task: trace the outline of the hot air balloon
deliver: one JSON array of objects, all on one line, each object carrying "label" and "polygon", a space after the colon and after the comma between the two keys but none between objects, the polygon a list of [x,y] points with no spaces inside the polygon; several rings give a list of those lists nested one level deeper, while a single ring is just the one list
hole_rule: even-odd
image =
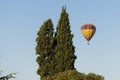
[{"label": "hot air balloon", "polygon": [[96,28],[95,25],[91,24],[83,24],[81,28],[81,31],[86,40],[87,40],[89,46],[89,42],[95,33],[96,32]]}]

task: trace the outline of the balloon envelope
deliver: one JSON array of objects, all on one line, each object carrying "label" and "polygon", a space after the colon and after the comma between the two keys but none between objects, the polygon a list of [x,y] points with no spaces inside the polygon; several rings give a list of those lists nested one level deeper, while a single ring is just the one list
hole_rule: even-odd
[{"label": "balloon envelope", "polygon": [[96,27],[92,24],[83,24],[81,28],[81,31],[83,35],[88,42],[89,45],[89,42],[95,33],[96,31]]}]

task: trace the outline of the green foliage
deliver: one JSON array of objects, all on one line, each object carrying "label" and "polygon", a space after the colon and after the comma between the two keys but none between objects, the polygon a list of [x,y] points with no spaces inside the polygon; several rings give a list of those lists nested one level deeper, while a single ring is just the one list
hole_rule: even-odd
[{"label": "green foliage", "polygon": [[85,74],[79,73],[75,70],[67,70],[63,72],[60,72],[56,74],[53,76],[48,76],[42,80],[83,80],[85,76]]},{"label": "green foliage", "polygon": [[36,49],[36,53],[38,56],[37,55],[37,60],[36,60],[38,63],[40,67],[39,68],[37,72],[41,77],[43,77],[49,75],[49,70],[50,72],[49,68],[51,59],[51,55],[53,55],[53,45],[54,41],[53,36],[53,30],[54,32],[53,25],[51,19],[49,19],[45,22],[44,23],[41,27],[37,34],[38,36],[36,39],[37,44]]},{"label": "green foliage", "polygon": [[58,23],[57,30],[54,37],[53,36],[54,31],[53,26],[51,19],[49,19],[45,22],[44,23],[41,27],[37,34],[39,36],[36,39],[37,44],[36,49],[36,54],[38,55],[37,59],[38,65],[39,63],[39,68],[37,72],[41,77],[42,78],[49,75],[53,75],[59,72],[60,72],[71,69],[75,69],[74,67],[74,63],[76,56],[74,55],[75,49],[74,51],[73,41],[72,43],[73,34],[71,34],[69,21],[68,16],[68,15],[65,8],[63,7],[59,22]]},{"label": "green foliage", "polygon": [[100,75],[98,75],[94,73],[90,73],[86,75],[86,79],[84,80],[104,80],[104,77]]},{"label": "green foliage", "polygon": [[73,34],[71,34],[70,25],[68,15],[68,13],[67,13],[65,8],[63,7],[60,17],[57,27],[57,30],[55,34],[55,38],[57,45],[56,43],[55,49],[55,53],[56,65],[55,69],[56,73],[71,69],[75,69],[74,66],[74,62],[76,58],[75,54],[74,56],[75,49],[73,45],[72,38],[73,38]]},{"label": "green foliage", "polygon": [[36,39],[37,44],[36,49],[36,54],[38,55],[36,60],[39,65],[39,67],[37,73],[41,76],[41,80],[104,80],[104,78],[102,76],[91,73],[87,74],[87,75],[83,73],[77,72],[74,66],[74,64],[76,57],[74,53],[75,52],[75,48],[72,41],[73,35],[74,34],[71,34],[69,18],[68,19],[68,14],[65,7],[63,7],[62,10],[60,17],[55,34],[55,35],[53,34],[54,32],[53,24],[51,19],[49,19],[43,23],[43,24],[37,34],[38,35]]},{"label": "green foliage", "polygon": [[104,80],[103,76],[97,75],[93,73],[90,73],[86,75],[86,74],[78,72],[75,70],[67,70],[63,72],[60,72],[58,73],[53,76],[48,76],[42,79],[45,80]]}]

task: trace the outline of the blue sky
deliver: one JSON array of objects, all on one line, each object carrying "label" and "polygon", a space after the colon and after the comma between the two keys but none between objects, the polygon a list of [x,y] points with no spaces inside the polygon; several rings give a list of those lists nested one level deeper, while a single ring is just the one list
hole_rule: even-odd
[{"label": "blue sky", "polygon": [[[36,60],[35,49],[36,44],[35,40],[37,35],[36,34],[40,27],[43,23],[45,21],[49,18],[51,18],[54,25],[55,30],[60,16],[61,10],[64,5],[67,7],[67,12],[69,13],[69,17],[71,28],[72,33],[74,34],[73,43],[76,48],[75,49],[75,54],[77,57],[75,64],[76,69],[80,72],[88,73],[91,72],[105,76],[105,80],[120,80],[119,73],[120,75],[120,57],[120,36],[119,38],[120,30],[119,24],[120,18],[120,0],[76,0],[78,1],[72,0],[20,0],[0,0],[0,69],[3,70],[3,75],[5,75],[12,72],[17,72],[17,78],[15,79],[10,79],[13,80],[39,80],[39,76],[35,73],[38,68],[38,64],[34,61]],[[90,45],[87,45],[87,43],[80,31],[81,25],[86,23],[91,23],[95,25],[97,30],[96,29],[96,33],[90,42]]]}]

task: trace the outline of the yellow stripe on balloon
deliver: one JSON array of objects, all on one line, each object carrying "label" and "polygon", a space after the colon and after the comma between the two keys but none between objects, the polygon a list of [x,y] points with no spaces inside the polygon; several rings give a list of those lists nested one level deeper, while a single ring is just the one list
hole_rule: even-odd
[{"label": "yellow stripe on balloon", "polygon": [[90,40],[93,36],[95,32],[95,30],[93,29],[82,29],[81,31],[83,35],[87,41],[91,41]]}]

